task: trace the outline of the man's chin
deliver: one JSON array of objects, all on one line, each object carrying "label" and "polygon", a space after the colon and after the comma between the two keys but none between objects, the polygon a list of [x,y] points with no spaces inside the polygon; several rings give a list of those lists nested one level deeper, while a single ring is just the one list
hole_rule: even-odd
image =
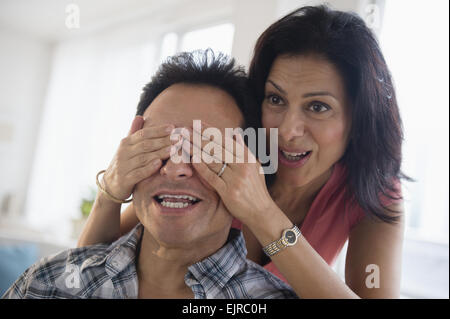
[{"label": "man's chin", "polygon": [[181,223],[179,219],[172,222],[168,222],[165,220],[161,222],[144,225],[146,231],[158,245],[167,249],[197,250],[203,247],[216,246],[221,242],[228,237],[230,227],[227,222],[222,228],[216,230],[211,228],[211,226],[203,221],[197,221],[197,223]]},{"label": "man's chin", "polygon": [[195,235],[194,235],[192,230],[188,230],[186,226],[173,224],[171,225],[162,225],[157,229],[147,229],[149,235],[157,242],[159,246],[172,249],[186,249],[193,244],[192,243],[196,241]]}]

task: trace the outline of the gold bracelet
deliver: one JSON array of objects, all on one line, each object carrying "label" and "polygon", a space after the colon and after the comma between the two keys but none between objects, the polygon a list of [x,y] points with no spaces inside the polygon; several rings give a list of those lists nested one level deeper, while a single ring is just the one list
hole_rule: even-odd
[{"label": "gold bracelet", "polygon": [[121,203],[120,204],[124,203],[128,203],[132,201],[133,199],[132,197],[126,200],[122,200],[115,197],[108,193],[104,187],[103,187],[99,181],[99,175],[106,172],[106,170],[101,170],[101,171],[97,173],[96,179],[96,183],[100,191],[106,195],[109,199],[117,203]]}]

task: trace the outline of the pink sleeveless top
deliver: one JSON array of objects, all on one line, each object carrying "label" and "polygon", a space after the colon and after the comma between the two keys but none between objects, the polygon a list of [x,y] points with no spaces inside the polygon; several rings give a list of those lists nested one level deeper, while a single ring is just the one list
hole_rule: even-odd
[{"label": "pink sleeveless top", "polygon": [[[350,231],[365,215],[364,211],[357,204],[352,206],[346,204],[344,197],[345,187],[342,187],[346,172],[345,166],[338,163],[334,165],[332,173],[329,179],[319,192],[313,202],[304,220],[300,229],[302,234],[308,242],[325,261],[331,266],[339,254],[349,236]],[[263,267],[285,281],[286,280],[271,261]],[[388,206],[396,201],[388,198],[381,198],[382,203]],[[233,222],[232,227],[241,229],[242,225],[240,221],[236,219]],[[396,183],[397,191],[396,196],[401,193],[400,183]]]}]

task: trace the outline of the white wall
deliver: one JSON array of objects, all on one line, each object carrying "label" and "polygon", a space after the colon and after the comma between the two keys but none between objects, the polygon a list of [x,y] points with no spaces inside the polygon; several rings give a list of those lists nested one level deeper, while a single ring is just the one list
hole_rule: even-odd
[{"label": "white wall", "polygon": [[232,56],[242,65],[248,67],[253,52],[253,48],[259,35],[272,23],[277,19],[277,1],[267,1],[249,0],[245,1],[235,0],[234,3],[233,18],[233,22],[235,26],[235,34],[233,42],[233,47]]},{"label": "white wall", "polygon": [[38,128],[48,80],[52,48],[50,44],[26,35],[4,28],[0,28],[0,88],[1,92],[0,109],[0,217],[7,215],[20,215],[23,211],[26,191],[29,183],[29,177],[35,150]]},{"label": "white wall", "polygon": [[[357,13],[368,21],[371,21],[374,12],[370,10],[371,4],[376,3],[379,10],[375,12],[378,24],[382,25],[382,13],[384,5],[384,0],[334,0],[330,1],[316,0],[281,0],[271,1],[249,0],[234,0],[233,7],[233,22],[236,30],[233,45],[233,49],[232,54],[239,63],[248,67],[253,53],[253,49],[257,39],[267,27],[278,19],[292,11],[303,6],[312,5],[318,5],[326,3],[333,9],[345,11],[351,11]],[[374,28],[375,32],[378,33],[378,29]]]}]

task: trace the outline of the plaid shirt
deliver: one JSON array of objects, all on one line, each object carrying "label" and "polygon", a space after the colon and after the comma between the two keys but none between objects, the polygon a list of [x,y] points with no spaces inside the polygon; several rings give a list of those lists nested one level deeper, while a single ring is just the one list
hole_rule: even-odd
[{"label": "plaid shirt", "polygon": [[[1,298],[138,298],[138,279],[135,265],[137,249],[142,233],[143,227],[140,223],[128,234],[122,237],[112,244],[99,244],[87,247],[71,249],[43,259],[26,270]],[[274,275],[255,263],[245,258],[247,253],[244,239],[241,232],[232,228],[226,244],[214,254],[195,264],[188,267],[188,271],[185,277],[185,282],[192,290],[196,299],[230,298],[298,298],[291,287]]]}]

